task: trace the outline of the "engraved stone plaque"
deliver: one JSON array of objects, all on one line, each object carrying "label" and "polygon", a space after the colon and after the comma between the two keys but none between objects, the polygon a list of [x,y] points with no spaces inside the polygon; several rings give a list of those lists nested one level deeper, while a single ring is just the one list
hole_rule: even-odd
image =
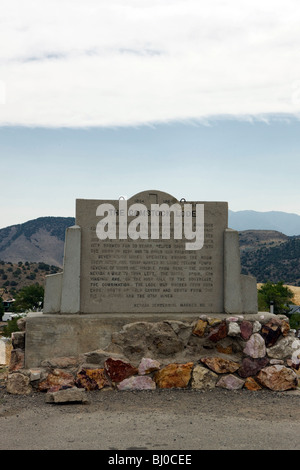
[{"label": "engraved stone plaque", "polygon": [[[179,201],[167,193],[153,190],[140,193],[134,196],[126,202],[127,213],[125,219],[120,209],[120,200],[91,200],[77,199],[76,204],[76,223],[81,229],[80,309],[81,313],[168,313],[222,313],[224,306],[224,247],[223,238],[228,219],[228,204],[223,202]],[[176,224],[181,221],[170,215],[170,232],[163,235],[165,228],[162,221],[162,210],[160,213],[158,230],[154,230],[151,221],[152,208],[165,204],[182,208],[183,214],[186,206],[192,204],[191,219],[194,228],[197,221],[196,207],[201,204],[204,209],[204,244],[200,249],[187,249],[187,240],[182,229],[183,236],[179,239]],[[115,217],[115,238],[100,239],[97,229],[104,216],[97,215],[98,208],[104,204],[108,204]],[[147,211],[143,219],[144,223],[143,231],[140,225],[140,235],[133,239],[132,233],[138,233],[137,224],[137,216],[141,212],[132,213],[129,208],[135,204],[145,206]],[[182,225],[186,220],[182,216]]]}]

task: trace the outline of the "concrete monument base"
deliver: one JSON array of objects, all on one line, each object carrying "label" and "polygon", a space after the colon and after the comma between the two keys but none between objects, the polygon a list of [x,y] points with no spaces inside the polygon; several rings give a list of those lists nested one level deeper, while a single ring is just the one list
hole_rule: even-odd
[{"label": "concrete monument base", "polygon": [[273,318],[279,318],[279,316],[266,312],[259,312],[255,314],[248,314],[232,316],[224,313],[195,315],[195,314],[154,314],[107,314],[61,315],[29,314],[26,320],[26,335],[25,368],[29,369],[39,367],[42,362],[52,357],[68,357],[77,356],[95,350],[107,348],[113,344],[112,335],[121,332],[126,325],[142,323],[157,324],[162,322],[175,324],[186,329],[186,336],[193,336],[192,331],[198,320],[201,319],[211,325],[217,325],[224,321],[228,324],[232,322],[240,323],[244,321],[253,323],[265,324]]},{"label": "concrete monument base", "polygon": [[153,316],[152,314],[108,314],[60,315],[35,314],[27,316],[26,327],[26,336],[25,367],[28,368],[38,367],[42,361],[51,357],[62,356],[74,356],[94,350],[106,348],[111,343],[111,334],[122,329],[124,325],[136,322],[149,322],[153,321],[157,322],[171,320],[184,321],[191,322],[195,319],[195,315],[183,314],[178,314],[162,314]]}]

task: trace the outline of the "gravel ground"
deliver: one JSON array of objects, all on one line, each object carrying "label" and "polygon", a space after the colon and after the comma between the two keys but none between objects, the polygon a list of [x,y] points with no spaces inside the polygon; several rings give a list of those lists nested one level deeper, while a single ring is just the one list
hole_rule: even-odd
[{"label": "gravel ground", "polygon": [[300,390],[285,392],[273,392],[265,390],[252,392],[246,390],[232,391],[217,389],[210,391],[182,390],[167,390],[124,392],[111,391],[87,392],[88,404],[50,404],[45,402],[45,393],[36,393],[30,396],[9,395],[3,387],[0,391],[0,427],[1,431],[0,450],[109,450],[114,456],[116,451],[126,450],[134,453],[143,450],[157,451],[212,450],[300,450]]}]

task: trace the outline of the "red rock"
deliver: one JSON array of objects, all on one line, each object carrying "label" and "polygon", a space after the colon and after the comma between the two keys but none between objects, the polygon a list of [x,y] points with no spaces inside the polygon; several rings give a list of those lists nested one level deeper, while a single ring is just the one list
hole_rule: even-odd
[{"label": "red rock", "polygon": [[293,370],[286,367],[282,365],[274,365],[265,368],[260,371],[257,376],[257,380],[261,385],[274,391],[283,391],[297,388],[298,382],[297,374]]},{"label": "red rock", "polygon": [[134,367],[130,364],[118,359],[109,358],[105,361],[104,366],[107,375],[111,380],[112,382],[117,383],[136,374],[138,374],[138,369]]},{"label": "red rock", "polygon": [[84,368],[79,372],[77,373],[76,382],[75,380],[76,385],[80,388],[84,388],[89,391],[94,390],[99,390],[105,387],[110,385],[105,373],[104,369],[94,369]]},{"label": "red rock", "polygon": [[56,391],[65,388],[65,387],[74,386],[74,376],[71,374],[59,369],[56,369],[51,372],[48,375],[45,380],[41,381],[38,386],[39,391],[47,391],[51,389]]},{"label": "red rock", "polygon": [[243,359],[242,364],[239,370],[238,369],[238,374],[243,378],[251,376],[255,376],[262,368],[266,367],[269,361],[268,358],[253,358],[247,357]]},{"label": "red rock", "polygon": [[205,364],[208,367],[215,372],[220,374],[229,373],[233,373],[239,369],[241,365],[237,363],[229,360],[218,357],[206,357],[201,359],[201,362]]},{"label": "red rock", "polygon": [[208,336],[208,339],[213,342],[216,342],[220,340],[225,338],[227,335],[227,325],[226,321],[222,321],[221,323],[214,328],[212,328]]},{"label": "red rock", "polygon": [[159,388],[183,388],[187,387],[190,381],[192,372],[193,364],[192,362],[184,364],[170,364],[165,367],[159,371],[155,374],[154,379],[156,383]]},{"label": "red rock", "polygon": [[253,326],[251,322],[245,320],[241,322],[240,327],[241,332],[241,336],[244,340],[248,340],[251,336],[253,331]]}]

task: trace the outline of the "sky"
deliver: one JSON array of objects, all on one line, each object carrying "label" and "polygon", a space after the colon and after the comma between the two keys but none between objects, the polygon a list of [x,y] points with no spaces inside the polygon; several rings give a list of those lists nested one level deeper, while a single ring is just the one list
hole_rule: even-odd
[{"label": "sky", "polygon": [[200,201],[228,201],[230,210],[282,211],[300,214],[300,6],[297,0],[252,1],[240,0],[40,0],[1,0],[0,41],[0,228],[44,216],[75,217],[75,198],[98,199],[118,199],[121,194],[129,197],[148,188],[164,191],[180,199]]}]

